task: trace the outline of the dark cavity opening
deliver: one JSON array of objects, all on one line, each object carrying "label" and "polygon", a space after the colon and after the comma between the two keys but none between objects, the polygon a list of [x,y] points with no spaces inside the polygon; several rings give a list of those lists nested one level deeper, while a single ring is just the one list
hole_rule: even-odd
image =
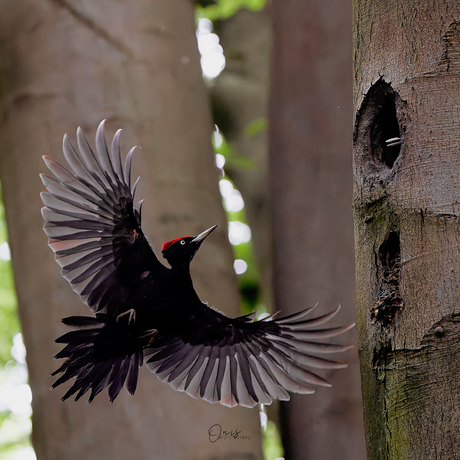
[{"label": "dark cavity opening", "polygon": [[403,307],[404,303],[400,295],[400,281],[401,265],[400,242],[399,234],[395,231],[392,231],[381,245],[378,251],[378,280],[379,289],[377,305],[371,310],[371,317],[374,322],[378,322],[383,326],[389,326]]},{"label": "dark cavity opening", "polygon": [[356,120],[354,132],[354,141],[355,149],[362,152],[362,159],[367,161],[371,158],[375,164],[379,164],[386,168],[392,168],[400,154],[405,134],[405,104],[389,84],[380,78],[369,90],[364,99]]},{"label": "dark cavity opening", "polygon": [[379,249],[379,255],[380,261],[385,272],[389,273],[394,271],[398,267],[400,266],[400,241],[398,233],[392,230],[389,234],[386,240],[382,244]]},{"label": "dark cavity opening", "polygon": [[392,168],[400,152],[401,146],[397,139],[400,139],[400,131],[396,113],[396,107],[393,99],[387,98],[380,107],[376,109],[371,132],[371,147],[373,157],[390,168]]}]

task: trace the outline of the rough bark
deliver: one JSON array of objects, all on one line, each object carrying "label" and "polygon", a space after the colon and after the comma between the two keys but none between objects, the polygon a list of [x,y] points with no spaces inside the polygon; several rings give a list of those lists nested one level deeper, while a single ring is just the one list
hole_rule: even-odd
[{"label": "rough bark", "polygon": [[[358,329],[368,451],[368,459],[453,459],[460,453],[459,367],[460,357],[460,309],[459,304],[460,242],[458,233],[460,194],[459,190],[460,170],[458,131],[460,90],[460,7],[457,1],[411,2],[394,0],[384,1],[354,1],[354,100],[355,122],[354,145],[354,209],[357,275]],[[391,137],[402,137],[402,146],[387,147],[384,142]]]},{"label": "rough bark", "polygon": [[[99,120],[107,118],[107,131],[112,134],[119,127],[125,128],[122,140],[125,151],[135,143],[143,148],[136,154],[134,174],[143,174],[137,195],[145,198],[143,227],[156,249],[162,241],[185,234],[195,234],[215,223],[220,223],[220,231],[206,242],[192,266],[196,287],[203,299],[230,314],[238,314],[238,297],[224,215],[217,185],[217,174],[210,139],[212,127],[208,96],[202,80],[194,31],[193,2],[183,0],[80,1],[53,0],[39,2],[6,0],[0,6],[0,89],[1,111],[0,138],[1,157],[0,168],[19,304],[33,394],[33,441],[38,460],[109,459],[261,459],[258,411],[212,406],[175,391],[142,368],[137,394],[133,398],[124,392],[112,406],[102,394],[91,404],[58,401],[65,390],[50,391],[51,373],[58,364],[51,359],[60,347],[52,341],[64,331],[60,317],[89,313],[61,276],[42,231],[39,172],[45,171],[40,155],[47,154],[61,161],[60,146],[63,132],[68,132],[72,140],[78,124],[92,138]],[[208,429],[216,423],[228,430],[238,429],[244,437],[209,443]]]},{"label": "rough bark", "polygon": [[[350,118],[352,113],[351,46],[351,4],[340,1],[273,0],[272,17],[274,26],[269,123],[270,164],[272,201],[275,308],[287,313],[319,302],[318,315],[341,303],[344,308],[335,321],[340,324],[354,321],[355,294],[352,215],[351,209],[352,197],[351,142]],[[347,370],[326,375],[334,387],[320,390],[313,396],[293,396],[291,403],[283,405],[284,441],[287,459],[365,459],[365,448],[357,351],[340,357],[351,364]],[[351,334],[344,341],[353,342]]]}]

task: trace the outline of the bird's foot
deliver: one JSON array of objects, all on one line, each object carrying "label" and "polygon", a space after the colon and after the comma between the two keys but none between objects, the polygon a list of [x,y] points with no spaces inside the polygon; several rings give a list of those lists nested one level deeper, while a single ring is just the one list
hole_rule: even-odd
[{"label": "bird's foot", "polygon": [[139,336],[139,340],[140,338],[142,342],[146,342],[143,344],[143,348],[146,348],[150,346],[158,334],[158,330],[154,329],[151,329],[146,331],[141,335]]},{"label": "bird's foot", "polygon": [[136,318],[136,313],[134,309],[131,309],[117,316],[116,321],[119,322],[119,320],[123,317],[128,315],[128,325],[135,322]]}]

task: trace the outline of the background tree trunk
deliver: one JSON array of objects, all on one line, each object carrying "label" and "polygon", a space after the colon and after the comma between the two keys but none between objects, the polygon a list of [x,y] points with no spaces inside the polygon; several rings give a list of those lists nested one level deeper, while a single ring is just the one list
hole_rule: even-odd
[{"label": "background tree trunk", "polygon": [[[143,172],[137,196],[145,198],[143,228],[156,248],[165,240],[185,234],[195,234],[215,223],[220,223],[220,230],[203,246],[192,267],[196,288],[203,299],[232,315],[238,314],[239,303],[224,215],[217,185],[217,172],[210,140],[212,126],[208,96],[202,80],[194,28],[193,2],[180,0],[161,0],[113,2],[105,0],[94,2],[55,0],[44,2],[6,0],[0,5],[0,96],[2,104],[0,135],[1,158],[0,169],[16,283],[33,395],[33,442],[39,460],[108,459],[261,459],[258,410],[230,409],[195,400],[173,390],[143,368],[137,393],[133,398],[124,392],[112,406],[102,394],[91,404],[58,401],[66,389],[48,390],[53,380],[49,375],[57,366],[52,357],[61,348],[52,341],[64,331],[59,319],[64,316],[89,313],[61,276],[42,231],[39,172],[45,171],[42,153],[62,161],[60,142],[65,131],[75,140],[75,128],[80,124],[91,140],[100,119],[107,118],[107,131],[111,134],[119,127],[126,128],[122,139],[125,151],[137,142],[143,148],[136,154],[134,174]],[[209,442],[208,428],[217,422],[224,429],[237,429],[250,439]]]},{"label": "background tree trunk", "polygon": [[[341,303],[344,308],[335,320],[338,325],[355,320],[355,296],[353,238],[351,205],[352,199],[351,142],[350,118],[352,113],[351,46],[351,5],[343,1],[301,0],[273,0],[271,12],[274,26],[269,121],[269,140],[272,202],[275,309],[287,313],[319,303],[317,314],[327,311]],[[341,357],[350,363],[349,369],[325,376],[334,386],[330,389],[320,389],[311,397],[293,395],[291,403],[282,405],[284,429],[283,438],[287,459],[292,460],[365,459],[365,449],[357,350]],[[352,336],[348,336],[345,341],[352,342]]]},{"label": "background tree trunk", "polygon": [[[387,2],[354,1],[354,99],[355,121],[354,148],[354,200],[360,357],[369,459],[454,459],[460,452],[459,374],[460,370],[460,240],[459,236],[460,194],[459,124],[460,112],[460,6],[457,1],[413,2],[393,0]],[[402,136],[403,146],[386,147],[385,140]]]}]

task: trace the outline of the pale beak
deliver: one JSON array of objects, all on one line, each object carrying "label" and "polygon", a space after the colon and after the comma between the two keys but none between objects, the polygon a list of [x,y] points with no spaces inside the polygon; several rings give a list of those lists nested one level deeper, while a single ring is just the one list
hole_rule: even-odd
[{"label": "pale beak", "polygon": [[194,238],[191,242],[194,243],[200,243],[218,226],[216,225],[215,225],[204,231]]}]

